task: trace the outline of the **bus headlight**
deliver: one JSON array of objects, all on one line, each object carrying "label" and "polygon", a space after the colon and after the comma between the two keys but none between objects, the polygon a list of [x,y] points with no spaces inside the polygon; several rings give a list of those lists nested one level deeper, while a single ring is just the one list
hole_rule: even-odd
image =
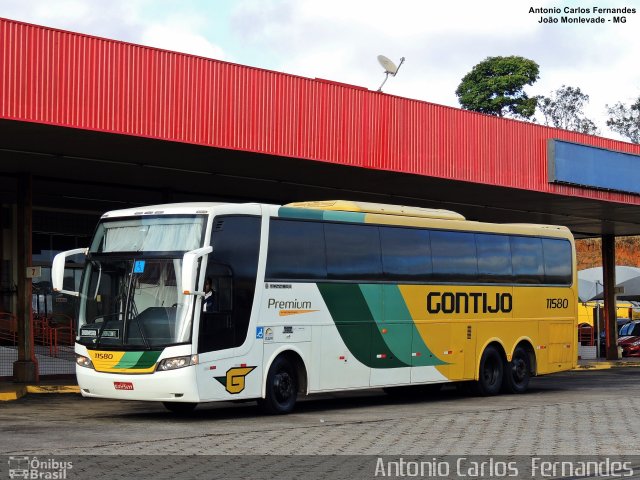
[{"label": "bus headlight", "polygon": [[168,358],[161,360],[158,366],[158,370],[164,371],[176,369],[198,364],[198,355],[193,355],[189,356],[184,356]]},{"label": "bus headlight", "polygon": [[77,365],[88,368],[93,368],[93,365],[91,359],[87,357],[81,355],[77,355],[76,357],[76,361]]}]

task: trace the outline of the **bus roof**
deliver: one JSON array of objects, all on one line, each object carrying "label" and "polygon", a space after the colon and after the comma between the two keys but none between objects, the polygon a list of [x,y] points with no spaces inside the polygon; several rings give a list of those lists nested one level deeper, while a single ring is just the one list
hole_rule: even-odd
[{"label": "bus roof", "polygon": [[124,217],[147,215],[180,214],[210,213],[210,210],[217,206],[226,205],[226,203],[218,202],[187,202],[183,203],[162,204],[154,205],[148,205],[118,210],[107,211],[101,218]]},{"label": "bus roof", "polygon": [[455,212],[447,210],[395,205],[364,202],[337,200],[329,200],[325,201],[315,201],[288,203],[286,207],[339,211],[368,213],[389,215],[452,220],[465,220],[465,217]]},{"label": "bus roof", "polygon": [[[293,212],[300,211],[300,218],[307,218],[306,212],[317,212],[319,217],[327,217],[320,212],[335,212],[337,216],[331,215],[332,220],[350,221],[351,216],[362,214],[367,217],[365,223],[386,224],[461,230],[475,230],[500,233],[528,234],[572,238],[569,228],[563,226],[532,224],[495,224],[467,220],[460,214],[447,210],[342,200],[327,200],[323,201],[293,202],[283,206],[295,217],[299,216]],[[110,218],[152,215],[199,214],[212,214],[216,208],[222,207],[226,210],[235,207],[240,208],[250,206],[272,207],[272,215],[282,215],[282,207],[270,204],[213,202],[187,202],[144,206],[106,212],[101,218]]]}]

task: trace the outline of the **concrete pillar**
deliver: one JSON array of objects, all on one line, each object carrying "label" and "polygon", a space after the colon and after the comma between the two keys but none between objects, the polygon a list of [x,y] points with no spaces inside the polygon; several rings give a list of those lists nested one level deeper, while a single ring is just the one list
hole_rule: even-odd
[{"label": "concrete pillar", "polygon": [[17,301],[16,313],[18,325],[18,360],[14,363],[13,374],[15,382],[38,382],[38,367],[34,349],[32,313],[32,280],[27,277],[27,268],[32,262],[32,174],[22,174],[18,176],[17,195]]},{"label": "concrete pillar", "polygon": [[617,320],[616,301],[614,289],[616,284],[615,279],[615,236],[611,235],[602,235],[602,260],[603,264],[604,304],[605,325],[606,337],[606,357],[609,361],[618,359],[617,340]]}]

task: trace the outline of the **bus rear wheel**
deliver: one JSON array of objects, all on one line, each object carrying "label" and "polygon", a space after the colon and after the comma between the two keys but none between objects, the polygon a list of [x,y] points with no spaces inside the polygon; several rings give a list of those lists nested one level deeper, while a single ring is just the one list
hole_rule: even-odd
[{"label": "bus rear wheel", "polygon": [[506,364],[506,369],[503,382],[503,391],[510,393],[523,393],[527,390],[531,376],[531,361],[528,352],[520,346],[517,346],[513,354],[512,360]]},{"label": "bus rear wheel", "polygon": [[163,402],[163,405],[171,412],[177,414],[182,414],[182,415],[190,413],[197,407],[197,403],[185,402]]},{"label": "bus rear wheel", "polygon": [[479,380],[475,382],[474,389],[475,393],[484,396],[490,396],[498,394],[502,387],[504,372],[504,365],[502,357],[499,351],[494,346],[490,345],[484,351],[480,361],[479,374]]},{"label": "bus rear wheel", "polygon": [[264,413],[271,414],[285,414],[292,411],[297,400],[298,382],[295,368],[289,360],[283,356],[280,356],[275,359],[271,366],[267,375],[266,386],[266,394],[264,399],[258,400],[258,406]]}]

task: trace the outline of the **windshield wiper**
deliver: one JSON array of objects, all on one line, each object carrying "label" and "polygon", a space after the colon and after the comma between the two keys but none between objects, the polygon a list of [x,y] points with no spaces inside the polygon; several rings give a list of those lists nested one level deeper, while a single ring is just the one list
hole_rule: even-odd
[{"label": "windshield wiper", "polygon": [[146,337],[143,331],[142,325],[140,324],[139,317],[135,317],[135,323],[136,323],[142,339],[144,343],[146,351],[147,350],[151,350],[151,348],[150,344],[146,338]]}]

